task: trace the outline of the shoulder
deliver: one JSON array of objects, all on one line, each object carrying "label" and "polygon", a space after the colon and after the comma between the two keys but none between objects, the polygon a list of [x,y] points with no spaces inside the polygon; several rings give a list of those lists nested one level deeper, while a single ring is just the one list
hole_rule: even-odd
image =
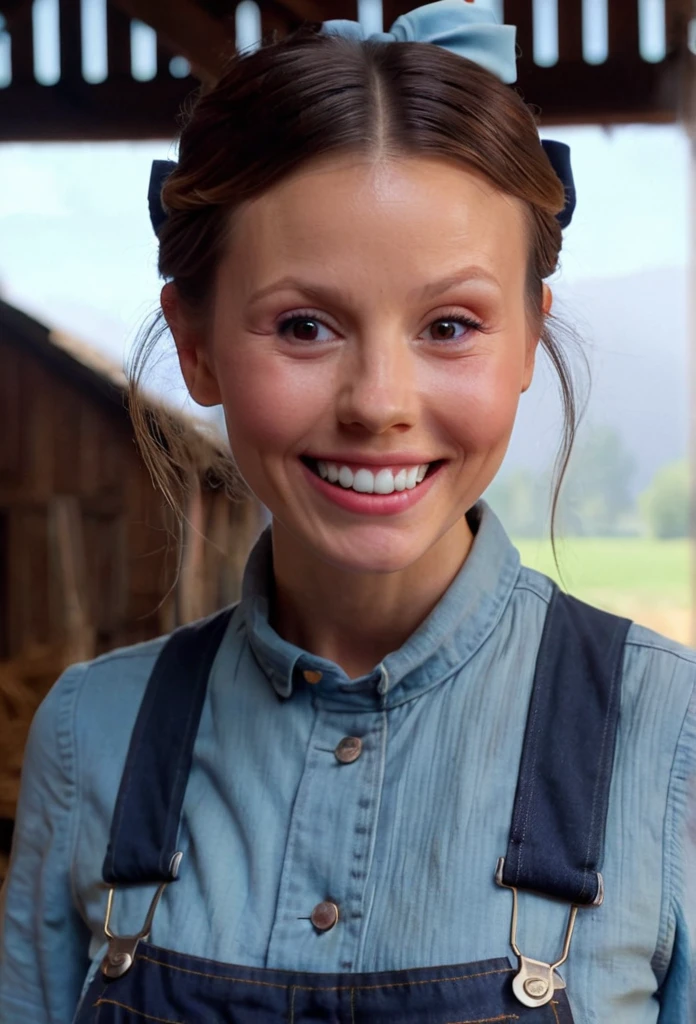
[{"label": "shoulder", "polygon": [[56,682],[40,706],[34,718],[30,745],[37,750],[60,747],[64,761],[77,762],[76,769],[80,772],[97,759],[105,763],[123,760],[147,685],[155,664],[171,635],[164,635],[145,642],[113,650],[89,661],[70,666]]},{"label": "shoulder", "polygon": [[[655,725],[661,722],[676,742],[675,731],[679,731],[687,716],[693,714],[696,697],[696,651],[636,623],[632,623],[626,640],[622,686],[622,717],[626,720],[642,713],[650,715]],[[539,620],[539,633],[554,591],[554,584],[546,575],[522,566],[513,593],[513,600],[529,622]]]},{"label": "shoulder", "polygon": [[86,662],[75,664],[67,668],[54,685],[38,709],[33,728],[43,730],[53,727],[60,731],[68,722],[80,717],[87,717],[94,723],[104,716],[113,723],[128,714],[133,704],[137,710],[152,669],[168,637],[163,636],[147,642],[118,649]]}]

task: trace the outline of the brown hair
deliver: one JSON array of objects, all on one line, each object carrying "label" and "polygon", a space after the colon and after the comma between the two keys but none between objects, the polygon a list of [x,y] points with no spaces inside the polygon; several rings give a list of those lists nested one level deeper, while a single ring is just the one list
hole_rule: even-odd
[{"label": "brown hair", "polygon": [[[431,44],[362,42],[322,34],[312,24],[247,56],[234,56],[219,83],[196,99],[181,133],[178,167],[166,181],[161,198],[170,216],[160,231],[159,269],[162,276],[174,282],[183,301],[195,313],[205,312],[227,235],[230,215],[240,203],[260,195],[305,163],[323,155],[347,150],[371,155],[442,156],[480,173],[502,191],[525,202],[531,231],[527,286],[529,311],[559,380],[564,412],[564,429],[558,456],[552,511],[552,525],[577,426],[577,405],[566,353],[554,339],[542,314],[542,282],[556,270],[563,237],[556,216],[564,208],[564,190],[541,145],[534,117],[516,91],[476,64]],[[164,424],[153,431],[137,394],[148,358],[165,329],[161,317],[146,332],[133,362],[131,407],[142,452],[155,480],[176,509],[188,475],[186,447]],[[217,472],[234,486],[232,460]]]}]

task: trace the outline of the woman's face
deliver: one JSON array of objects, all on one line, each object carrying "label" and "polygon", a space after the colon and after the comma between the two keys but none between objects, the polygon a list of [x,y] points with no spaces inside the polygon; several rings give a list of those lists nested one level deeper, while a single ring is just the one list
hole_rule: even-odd
[{"label": "woman's face", "polygon": [[496,191],[485,179],[438,158],[367,159],[342,155],[306,167],[236,212],[226,255],[218,269],[213,312],[204,338],[172,325],[192,396],[207,404],[223,403],[233,456],[247,484],[289,534],[325,562],[359,572],[393,572],[412,566],[456,526],[493,479],[506,451],[521,393],[531,381],[537,337],[530,327],[524,298],[528,240],[522,204]]}]

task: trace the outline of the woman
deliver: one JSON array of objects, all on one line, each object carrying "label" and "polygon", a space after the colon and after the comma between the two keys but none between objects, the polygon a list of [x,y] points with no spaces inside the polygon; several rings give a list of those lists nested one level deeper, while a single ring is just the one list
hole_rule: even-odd
[{"label": "woman", "polygon": [[[153,198],[163,277],[162,306],[190,393],[200,405],[223,405],[235,466],[274,520],[249,557],[241,605],[163,640],[113,653],[65,673],[38,712],[29,744],[6,902],[0,992],[1,1022],[316,1022],[443,1024],[508,1020],[626,1024],[694,1020],[696,710],[696,656],[665,639],[567,599],[544,577],[523,568],[494,514],[479,500],[500,466],[541,343],[568,386],[565,356],[550,332],[550,288],[572,202],[539,140],[533,118],[514,90],[514,30],[498,26],[480,5],[444,0],[399,19],[390,33],[365,41],[355,23],[327,23],[236,60],[220,83],[199,101],[182,133],[179,164]],[[168,494],[179,468],[149,449],[150,462]]]}]

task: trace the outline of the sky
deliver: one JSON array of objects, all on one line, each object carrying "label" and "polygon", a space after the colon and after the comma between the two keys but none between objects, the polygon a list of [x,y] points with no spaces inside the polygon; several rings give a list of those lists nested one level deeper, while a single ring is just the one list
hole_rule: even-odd
[{"label": "sky", "polygon": [[[144,318],[156,306],[160,285],[156,272],[156,244],[149,222],[146,197],[151,160],[176,157],[174,143],[156,141],[139,143],[0,144],[0,293],[9,301],[111,353],[116,360],[123,361]],[[689,149],[685,134],[678,126],[625,126],[607,130],[597,127],[555,128],[541,134],[570,143],[579,198],[575,220],[566,233],[559,280],[572,289],[573,282],[590,278],[626,276],[649,268],[686,268],[688,260]]]}]

